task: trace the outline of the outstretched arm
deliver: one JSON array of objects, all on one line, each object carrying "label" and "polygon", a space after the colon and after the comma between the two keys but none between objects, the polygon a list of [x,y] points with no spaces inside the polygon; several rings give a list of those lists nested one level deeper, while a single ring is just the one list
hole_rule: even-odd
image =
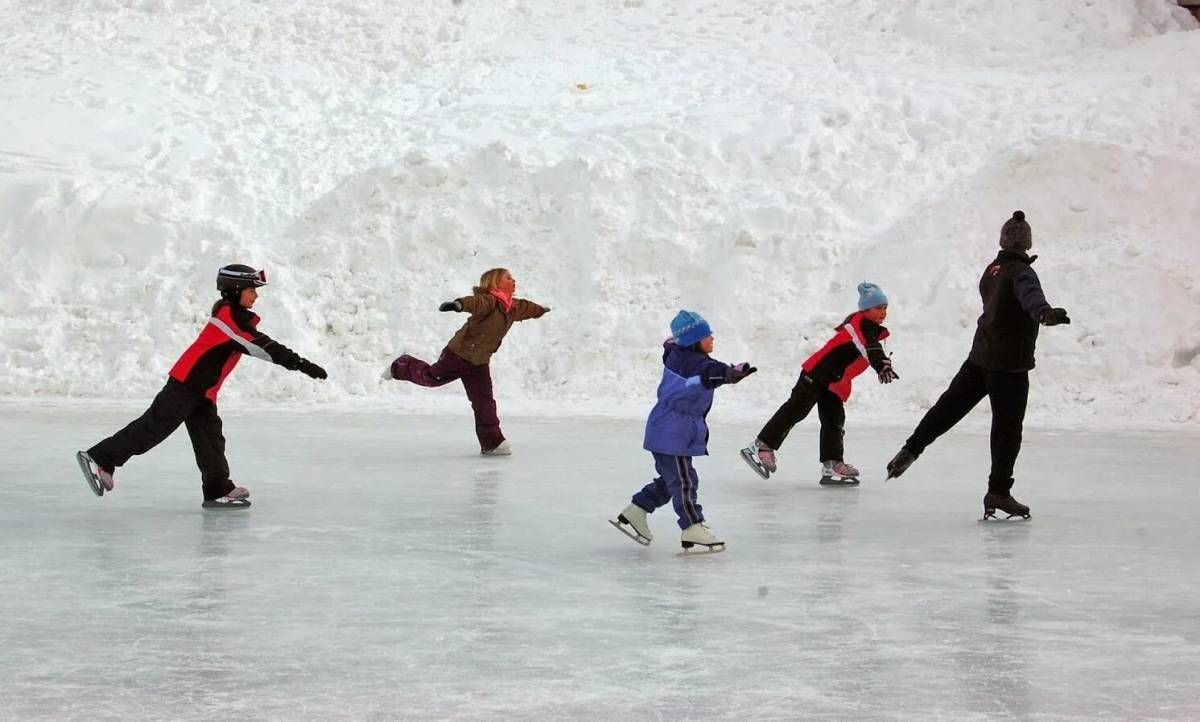
[{"label": "outstretched arm", "polygon": [[711,358],[703,364],[698,374],[701,384],[706,388],[712,389],[725,384],[736,384],[749,375],[757,371],[748,361],[732,365],[721,362]]},{"label": "outstretched arm", "polygon": [[881,338],[883,328],[874,322],[864,321],[861,325],[864,337],[864,348],[868,362],[876,372],[881,383],[887,384],[899,378],[897,373],[893,370],[891,360],[883,350]]},{"label": "outstretched arm", "polygon": [[1049,326],[1072,323],[1066,310],[1062,308],[1051,307],[1046,300],[1036,272],[1031,268],[1025,268],[1016,274],[1014,278],[1014,290],[1023,309],[1033,318],[1043,325]]},{"label": "outstretched arm", "polygon": [[515,321],[520,321],[538,318],[549,312],[551,309],[525,299],[515,298],[509,311],[510,317]]},{"label": "outstretched arm", "polygon": [[304,358],[294,351],[259,331],[252,324],[253,315],[248,309],[242,308],[225,307],[218,312],[217,321],[225,322],[226,313],[233,325],[231,337],[241,345],[244,353],[269,361],[290,370],[298,370],[313,378],[326,379],[328,374],[323,369]]},{"label": "outstretched arm", "polygon": [[440,310],[454,310],[469,313],[474,316],[489,313],[494,310],[499,300],[490,294],[478,294],[476,295],[464,296],[451,303],[457,304],[457,308],[449,309],[444,308]]},{"label": "outstretched arm", "polygon": [[1034,319],[1040,321],[1047,310],[1051,308],[1045,297],[1038,277],[1035,271],[1029,267],[1025,267],[1016,273],[1013,279],[1015,295],[1024,310]]}]

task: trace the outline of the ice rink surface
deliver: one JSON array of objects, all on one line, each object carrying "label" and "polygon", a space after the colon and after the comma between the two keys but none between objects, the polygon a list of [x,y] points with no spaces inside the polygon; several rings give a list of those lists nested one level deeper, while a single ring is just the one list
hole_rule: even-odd
[{"label": "ice rink surface", "polygon": [[883,483],[879,472],[909,430],[849,428],[847,460],[862,467],[866,481],[856,490],[817,486],[815,418],[799,425],[780,455],[781,473],[763,482],[736,454],[757,428],[714,422],[711,457],[697,460],[701,499],[711,525],[729,541],[726,554],[678,559],[678,528],[669,507],[651,516],[656,542],[642,549],[606,524],[653,472],[638,422],[592,418],[506,418],[514,457],[479,457],[468,418],[224,409],[234,480],[251,488],[254,507],[244,512],[202,512],[199,482],[184,432],[118,471],[116,491],[98,500],[87,490],[71,455],[117,429],[142,409],[5,406],[0,423],[6,502],[0,509],[0,719],[764,719],[1195,718],[1200,716],[1200,533],[1196,527],[1198,435],[1178,433],[1054,433],[1028,429],[1014,494],[1034,511],[1032,522],[980,523],[988,439],[977,428],[955,431],[935,444],[901,480]]}]

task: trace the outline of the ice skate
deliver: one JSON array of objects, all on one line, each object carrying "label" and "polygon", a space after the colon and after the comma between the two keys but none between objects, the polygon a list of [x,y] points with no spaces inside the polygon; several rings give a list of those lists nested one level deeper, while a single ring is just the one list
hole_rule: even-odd
[{"label": "ice skate", "polygon": [[856,486],[860,483],[858,469],[841,461],[824,461],[822,469],[822,474],[819,484],[827,486]]},{"label": "ice skate", "polygon": [[763,479],[769,478],[770,474],[775,472],[777,468],[775,455],[774,451],[757,439],[753,444],[744,448],[740,452],[743,459]]},{"label": "ice skate", "polygon": [[96,496],[103,496],[106,491],[112,491],[114,487],[113,470],[102,468],[84,451],[78,451],[77,460],[86,481]]},{"label": "ice skate", "polygon": [[1001,496],[988,491],[983,500],[984,510],[983,522],[990,519],[999,519],[996,515],[997,510],[1007,514],[1006,520],[1020,517],[1026,520],[1030,519],[1030,509],[1016,500],[1010,495]]},{"label": "ice skate", "polygon": [[[691,556],[713,554],[725,551],[725,543],[703,523],[698,523],[692,525],[682,532],[681,539],[682,551],[677,554],[680,556]],[[691,551],[697,546],[705,548],[698,551]]]},{"label": "ice skate", "polygon": [[250,494],[249,490],[243,487],[236,487],[221,498],[216,499],[203,502],[202,507],[208,509],[238,509],[247,508],[252,505],[249,499]]},{"label": "ice skate", "polygon": [[511,448],[506,440],[500,442],[498,445],[489,449],[481,450],[481,455],[494,456],[508,456],[512,454]]},{"label": "ice skate", "polygon": [[901,476],[917,458],[906,446],[902,448],[887,465],[887,480]]},{"label": "ice skate", "polygon": [[630,503],[618,516],[616,520],[608,520],[612,525],[621,532],[643,546],[648,546],[653,541],[653,536],[648,524],[647,513],[635,504]]}]

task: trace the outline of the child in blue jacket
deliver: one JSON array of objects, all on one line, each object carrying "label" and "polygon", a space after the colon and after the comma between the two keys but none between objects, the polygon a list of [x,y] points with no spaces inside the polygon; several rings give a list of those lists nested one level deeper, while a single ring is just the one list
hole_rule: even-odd
[{"label": "child in blue jacket", "polygon": [[698,313],[681,309],[671,323],[672,338],[664,343],[663,376],[657,391],[658,400],[648,417],[643,447],[652,453],[658,476],[632,497],[632,501],[611,524],[642,545],[649,545],[653,538],[646,515],[669,502],[673,504],[682,533],[681,542],[685,551],[699,545],[707,548],[707,553],[724,551],[724,542],[707,527],[697,498],[698,478],[692,463],[692,456],[707,455],[708,430],[705,419],[711,407],[715,388],[728,383],[736,383],[757,370],[747,362],[730,366],[711,358],[714,342],[711,327]]}]

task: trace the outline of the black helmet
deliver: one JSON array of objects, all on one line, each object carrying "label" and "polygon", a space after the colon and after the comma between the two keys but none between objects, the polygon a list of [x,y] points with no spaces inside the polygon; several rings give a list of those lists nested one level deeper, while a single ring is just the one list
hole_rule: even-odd
[{"label": "black helmet", "polygon": [[220,292],[222,297],[235,302],[242,289],[266,285],[267,281],[265,270],[256,270],[249,266],[241,264],[230,264],[219,269],[216,282],[217,288]]}]

